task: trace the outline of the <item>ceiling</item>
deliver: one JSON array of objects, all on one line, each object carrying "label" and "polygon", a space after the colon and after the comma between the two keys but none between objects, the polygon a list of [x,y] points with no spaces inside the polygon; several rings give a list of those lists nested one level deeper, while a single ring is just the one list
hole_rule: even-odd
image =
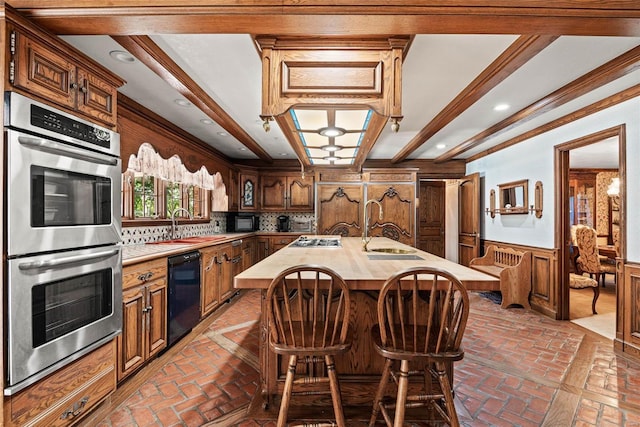
[{"label": "ceiling", "polygon": [[[640,46],[640,37],[562,36],[544,41],[524,59],[519,58],[509,63],[500,58],[522,39],[517,35],[447,34],[416,34],[408,48],[402,67],[402,119],[398,133],[387,124],[368,154],[366,159],[386,159],[394,163],[415,159],[468,159],[479,156],[488,149],[618,92],[640,83],[640,70],[635,59],[634,66],[612,78],[592,80],[604,83],[578,94],[566,102],[553,99],[553,108],[540,107],[541,102],[557,91],[628,51]],[[231,159],[239,161],[252,159],[263,160],[297,159],[294,150],[281,130],[273,121],[269,132],[264,131],[261,116],[262,65],[258,48],[251,34],[154,34],[149,38],[202,89],[268,156],[261,155],[235,137],[227,122],[219,124],[193,104],[182,106],[173,101],[186,99],[181,90],[158,75],[141,61],[121,62],[110,56],[110,52],[128,50],[116,41],[124,38],[104,36],[61,36],[68,42],[128,81],[120,92],[210,145]],[[572,167],[617,167],[617,150],[616,146],[596,144],[582,149],[571,159]],[[501,61],[506,64],[499,75],[492,80],[485,70]],[[522,120],[523,112],[535,111],[530,119]],[[508,104],[507,110],[495,111],[498,104]]]}]

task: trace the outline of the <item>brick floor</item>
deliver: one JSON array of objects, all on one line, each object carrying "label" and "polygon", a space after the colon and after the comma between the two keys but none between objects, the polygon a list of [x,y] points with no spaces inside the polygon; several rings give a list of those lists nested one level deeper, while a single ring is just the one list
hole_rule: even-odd
[{"label": "brick floor", "polygon": [[[493,426],[585,426],[640,426],[640,364],[614,354],[612,342],[566,321],[556,321],[520,308],[504,309],[488,300],[472,293],[471,313],[463,342],[466,357],[455,366],[454,388],[456,395],[456,406],[462,425],[469,427]],[[102,420],[91,423],[100,427],[149,426],[236,426],[240,427],[273,426],[274,422],[247,419],[244,414],[257,388],[260,296],[257,291],[249,291],[235,299],[225,311],[209,325],[207,330],[194,337],[190,343],[146,380],[135,392],[128,396]]]}]

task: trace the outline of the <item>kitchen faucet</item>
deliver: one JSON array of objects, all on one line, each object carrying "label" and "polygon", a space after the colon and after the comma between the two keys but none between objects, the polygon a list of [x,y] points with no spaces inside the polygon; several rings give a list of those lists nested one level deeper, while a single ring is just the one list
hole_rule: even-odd
[{"label": "kitchen faucet", "polygon": [[186,209],[181,207],[178,207],[172,212],[170,216],[171,222],[170,235],[170,239],[175,239],[176,221],[175,216],[179,211],[183,211],[188,215],[189,219],[193,220],[193,217],[190,212]]},{"label": "kitchen faucet", "polygon": [[383,220],[383,209],[381,204],[378,200],[371,199],[366,202],[364,206],[363,221],[363,233],[362,237],[363,245],[363,251],[367,252],[367,245],[371,239],[368,235],[368,231],[370,218],[367,217],[367,207],[369,203],[374,203],[378,205],[379,209],[379,220]]}]

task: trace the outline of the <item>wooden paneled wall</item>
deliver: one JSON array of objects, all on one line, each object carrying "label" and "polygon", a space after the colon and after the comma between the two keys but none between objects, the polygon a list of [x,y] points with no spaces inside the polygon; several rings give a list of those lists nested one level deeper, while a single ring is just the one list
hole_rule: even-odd
[{"label": "wooden paneled wall", "polygon": [[556,319],[558,314],[558,305],[559,285],[560,281],[558,275],[558,251],[554,249],[548,249],[515,244],[486,240],[482,243],[484,249],[491,245],[502,247],[512,248],[519,251],[532,251],[532,277],[532,290],[530,301],[533,310],[537,311],[549,317]]}]

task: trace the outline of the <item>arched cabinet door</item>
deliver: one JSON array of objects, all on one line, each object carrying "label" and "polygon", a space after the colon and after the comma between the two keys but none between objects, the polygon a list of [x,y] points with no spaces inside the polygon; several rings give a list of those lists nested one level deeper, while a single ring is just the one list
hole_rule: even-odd
[{"label": "arched cabinet door", "polygon": [[317,234],[336,235],[340,235],[344,237],[354,237],[362,235],[362,207],[364,203],[363,186],[361,183],[349,183],[327,184],[319,183],[317,186],[317,219],[318,223],[317,230]]}]

